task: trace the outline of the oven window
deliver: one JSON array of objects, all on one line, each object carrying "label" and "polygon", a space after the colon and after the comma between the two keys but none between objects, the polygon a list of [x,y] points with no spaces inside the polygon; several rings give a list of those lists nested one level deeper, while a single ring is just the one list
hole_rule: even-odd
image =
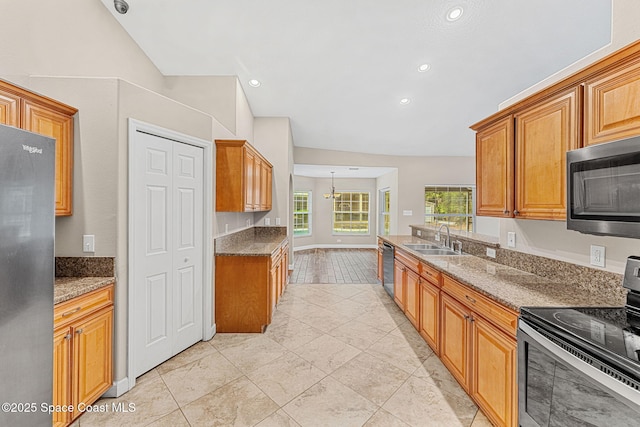
[{"label": "oven window", "polygon": [[590,160],[572,164],[570,168],[571,180],[571,217],[577,219],[600,219],[631,222],[640,221],[640,153],[623,155],[595,160]]},{"label": "oven window", "polygon": [[620,426],[638,426],[640,413],[628,406],[577,369],[557,360],[545,351],[527,342],[526,403],[526,413],[540,426],[558,427],[585,426],[609,427]]}]

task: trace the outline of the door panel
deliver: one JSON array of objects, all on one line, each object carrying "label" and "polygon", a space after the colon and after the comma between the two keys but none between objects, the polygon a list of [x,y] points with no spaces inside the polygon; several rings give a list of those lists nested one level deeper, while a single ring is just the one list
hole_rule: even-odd
[{"label": "door panel", "polygon": [[140,223],[133,224],[133,254],[135,258],[134,285],[135,304],[137,308],[134,330],[135,341],[134,360],[136,377],[149,370],[198,341],[202,338],[203,220],[203,149],[143,133],[137,133],[131,156],[142,161],[133,167],[132,178],[133,203],[134,217],[143,219]]}]

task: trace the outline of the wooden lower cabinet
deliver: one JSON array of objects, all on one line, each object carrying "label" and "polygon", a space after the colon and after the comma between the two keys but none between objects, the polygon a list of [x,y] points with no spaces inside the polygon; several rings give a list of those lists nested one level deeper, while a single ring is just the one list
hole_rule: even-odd
[{"label": "wooden lower cabinet", "polygon": [[440,358],[444,364],[467,392],[469,392],[470,374],[469,376],[470,365],[469,361],[470,351],[470,327],[469,323],[470,313],[466,307],[445,293],[441,293],[441,322],[442,326],[441,349]]},{"label": "wooden lower cabinet", "polygon": [[57,305],[54,309],[54,321],[53,388],[53,406],[65,408],[73,407],[73,411],[62,410],[53,414],[53,426],[66,426],[83,413],[78,410],[84,405],[91,405],[112,386],[113,298],[113,285],[111,285]]},{"label": "wooden lower cabinet", "polygon": [[440,292],[439,287],[423,279],[420,283],[420,301],[419,324],[419,333],[430,346],[436,354],[440,355],[439,341],[440,335],[439,331],[440,323]]},{"label": "wooden lower cabinet", "polygon": [[288,244],[285,243],[270,255],[243,256],[239,255],[216,255],[215,260],[215,308],[216,328],[218,332],[243,333],[255,332],[262,333],[271,322],[272,316],[286,285],[288,276],[287,271],[283,266],[288,261]]},{"label": "wooden lower cabinet", "polygon": [[405,314],[409,321],[413,324],[416,329],[419,329],[419,324],[420,282],[421,280],[419,274],[411,270],[406,268],[405,287]]},{"label": "wooden lower cabinet", "polygon": [[472,332],[473,352],[471,357],[473,377],[471,384],[471,395],[489,417],[496,425],[509,426],[517,424],[516,408],[517,400],[516,341],[485,320],[481,317],[474,317]]},{"label": "wooden lower cabinet", "polygon": [[406,266],[396,259],[394,262],[394,300],[400,309],[404,311],[405,307],[405,279]]},{"label": "wooden lower cabinet", "polygon": [[[517,426],[517,402],[516,339],[470,307],[443,291],[441,297],[441,311],[442,331],[440,356],[442,361],[462,386],[470,395],[495,426]],[[473,295],[468,301],[478,302]],[[501,315],[498,322],[502,322]]]},{"label": "wooden lower cabinet", "polygon": [[[53,405],[57,406],[72,402],[71,369],[71,356],[72,352],[71,341],[72,336],[70,328],[61,328],[54,333],[53,344],[54,353],[53,356],[53,371],[54,375],[53,392]],[[53,413],[53,426],[59,427],[63,427],[67,425],[71,422],[72,413],[63,411]]]}]

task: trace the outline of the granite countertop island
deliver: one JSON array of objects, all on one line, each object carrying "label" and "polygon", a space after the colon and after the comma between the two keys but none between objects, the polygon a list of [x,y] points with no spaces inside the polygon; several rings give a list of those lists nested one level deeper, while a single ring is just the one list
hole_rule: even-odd
[{"label": "granite countertop island", "polygon": [[427,241],[413,236],[394,235],[377,237],[412,255],[429,265],[512,309],[519,311],[522,306],[603,306],[614,307],[625,306],[624,293],[621,289],[607,289],[588,283],[588,278],[582,278],[573,283],[543,277],[471,255],[425,256],[402,245],[406,243],[427,243]]},{"label": "granite countertop island", "polygon": [[220,237],[215,239],[215,256],[269,256],[278,250],[287,239],[286,231],[286,227],[255,227],[225,236]]},{"label": "granite countertop island", "polygon": [[115,283],[115,277],[58,277],[55,279],[54,292],[54,304],[58,304],[71,299],[82,295],[92,291]]}]

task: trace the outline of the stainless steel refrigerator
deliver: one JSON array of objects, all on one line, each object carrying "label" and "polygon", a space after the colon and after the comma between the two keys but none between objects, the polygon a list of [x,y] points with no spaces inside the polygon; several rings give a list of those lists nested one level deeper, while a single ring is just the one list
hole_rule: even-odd
[{"label": "stainless steel refrigerator", "polygon": [[53,358],[53,298],[54,272],[55,140],[12,127],[0,125],[0,405],[0,426],[51,426],[52,417],[43,405],[50,405],[52,400]]}]

